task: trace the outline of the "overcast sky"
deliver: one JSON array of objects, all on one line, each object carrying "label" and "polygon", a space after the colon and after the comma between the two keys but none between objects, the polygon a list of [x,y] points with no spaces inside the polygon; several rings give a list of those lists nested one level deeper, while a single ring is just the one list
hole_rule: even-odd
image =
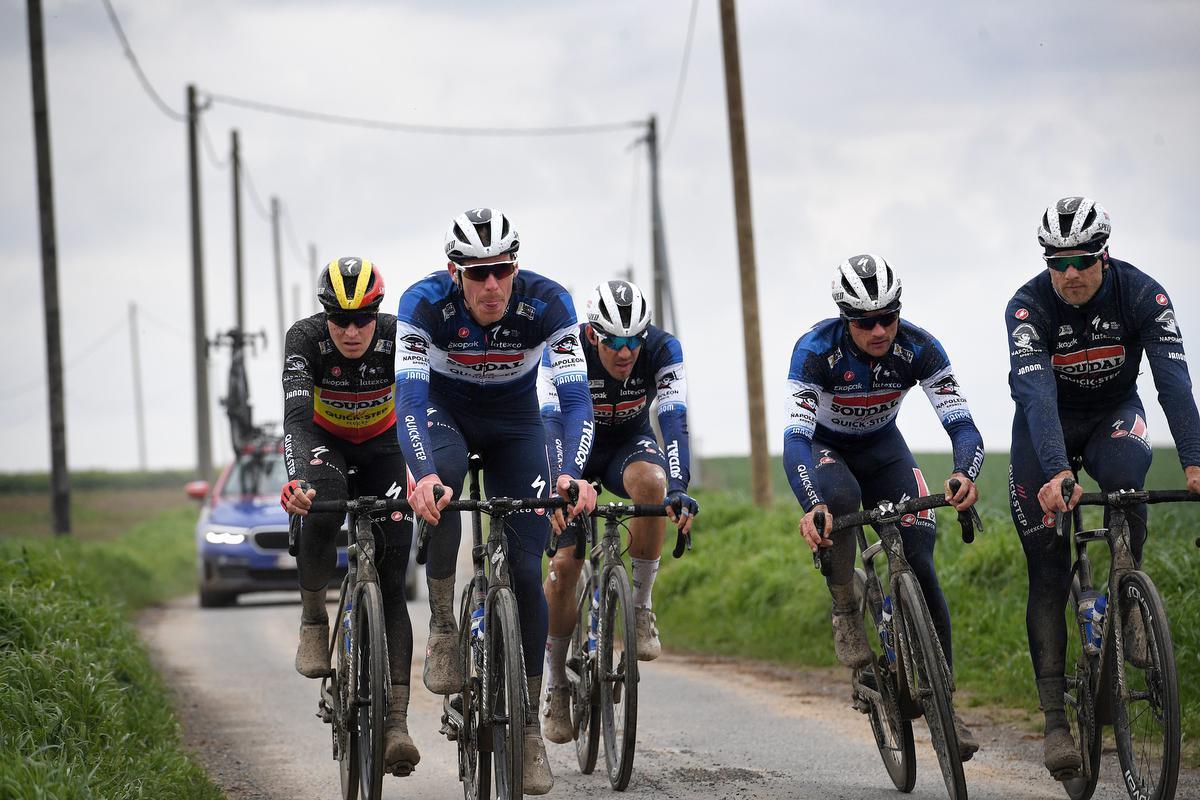
[{"label": "overcast sky", "polygon": [[[1190,2],[845,3],[743,0],[738,6],[771,450],[782,449],[788,358],[796,338],[832,311],[829,281],[838,262],[864,250],[886,256],[904,280],[904,316],[938,335],[950,354],[990,451],[1007,450],[1011,417],[1003,308],[1014,290],[1043,267],[1034,232],[1043,207],[1063,195],[1088,194],[1113,215],[1112,253],[1159,278],[1174,300],[1194,375],[1200,371],[1200,5]],[[665,136],[680,70],[691,0],[655,2],[205,2],[112,0],[142,67],[169,107],[183,111],[185,87],[329,113],[405,122],[469,126],[555,126],[628,121],[658,115]],[[192,466],[195,455],[186,128],[160,111],[139,85],[98,0],[45,0],[44,5],[67,399],[68,456],[72,467],[134,468],[137,462],[127,313],[130,301],[139,304],[150,467]],[[637,281],[650,290],[645,154],[633,131],[553,138],[473,138],[366,130],[284,118],[215,102],[202,117],[220,159],[234,127],[261,200],[278,195],[287,218],[283,240],[287,316],[294,319],[293,285],[312,312],[307,243],[316,243],[321,261],[352,253],[377,260],[385,274],[390,310],[407,284],[444,265],[441,242],[451,217],[471,206],[499,206],[514,220],[522,236],[521,265],[563,282],[581,307],[591,287],[632,263]],[[687,83],[661,167],[666,234],[689,378],[693,450],[709,456],[747,451],[748,429],[732,192],[717,2],[700,0]],[[0,296],[4,297],[0,432],[9,455],[3,471],[47,469],[49,460],[36,188],[25,1],[0,0]],[[268,331],[269,345],[251,364],[251,384],[258,419],[280,417],[281,397],[270,227],[247,190],[243,195],[248,326]],[[209,333],[230,327],[233,319],[230,172],[204,155],[202,181]],[[948,440],[920,392],[909,396],[899,423],[914,450],[948,449]],[[210,371],[217,459],[228,457],[228,428],[216,397],[224,393],[228,355],[217,352]],[[1153,442],[1171,443],[1146,367],[1142,385]]]}]

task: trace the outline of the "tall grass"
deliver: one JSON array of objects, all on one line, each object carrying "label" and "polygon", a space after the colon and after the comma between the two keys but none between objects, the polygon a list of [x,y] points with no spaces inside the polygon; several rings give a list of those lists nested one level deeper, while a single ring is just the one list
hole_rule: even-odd
[{"label": "tall grass", "polygon": [[[700,492],[702,512],[695,525],[696,551],[678,561],[666,557],[655,590],[655,605],[666,641],[671,647],[744,656],[795,665],[834,665],[828,591],[796,529],[801,510],[789,493],[768,509],[756,508],[743,491]],[[1007,458],[991,456],[980,479],[980,509],[986,529],[970,546],[961,543],[952,511],[940,510],[936,564],[952,615],[956,674],[967,703],[1012,706],[1033,712],[1038,706],[1024,623],[1027,586],[1025,559],[1008,513]],[[1171,621],[1181,687],[1186,763],[1200,767],[1200,554],[1193,541],[1200,532],[1200,504],[1157,506],[1150,510],[1150,536],[1143,565],[1161,592]],[[1159,451],[1147,483],[1152,488],[1179,488],[1183,482],[1174,451]],[[931,486],[950,468],[948,455],[918,457]],[[717,476],[735,486],[745,466],[727,458],[718,472],[705,463],[706,476]],[[1085,525],[1100,526],[1100,511],[1087,509]],[[1108,563],[1095,544],[1090,551],[1097,566]],[[1098,584],[1107,574],[1097,569]]]},{"label": "tall grass", "polygon": [[223,796],[181,750],[178,731],[165,690],[126,616],[129,610],[184,591],[195,566],[191,530],[195,512],[186,508],[164,513],[116,541],[99,543],[72,540],[0,539],[0,798],[80,798],[218,800]]}]

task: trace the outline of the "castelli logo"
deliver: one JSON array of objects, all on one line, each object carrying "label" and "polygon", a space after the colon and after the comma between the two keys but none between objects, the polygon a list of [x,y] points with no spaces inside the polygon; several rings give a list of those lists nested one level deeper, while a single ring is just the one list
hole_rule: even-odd
[{"label": "castelli logo", "polygon": [[342,373],[341,367],[335,366],[331,368],[331,375],[334,377],[340,377]]},{"label": "castelli logo", "polygon": [[465,338],[469,336],[469,330],[465,326],[459,328],[457,334],[459,338]]},{"label": "castelli logo", "polygon": [[844,381],[848,382],[853,380],[856,374],[852,371],[847,370],[843,375]]},{"label": "castelli logo", "polygon": [[1015,318],[1022,320],[1026,319],[1029,315],[1028,309],[1023,308],[1019,308],[1014,314]]},{"label": "castelli logo", "polygon": [[1164,307],[1169,302],[1167,296],[1164,294],[1160,293],[1157,294],[1155,299],[1158,304]]}]

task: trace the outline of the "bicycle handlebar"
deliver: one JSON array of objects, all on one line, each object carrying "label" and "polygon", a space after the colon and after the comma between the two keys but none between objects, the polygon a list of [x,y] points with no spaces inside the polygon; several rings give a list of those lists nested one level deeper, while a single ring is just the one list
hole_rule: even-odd
[{"label": "bicycle handlebar", "polygon": [[[633,517],[667,516],[667,506],[654,504],[629,504],[622,502],[611,502],[605,505],[598,506],[588,515],[589,517],[610,519],[621,519]],[[691,535],[677,529],[676,543],[673,552],[673,558],[680,558],[685,551],[692,549]],[[576,534],[574,557],[581,560],[584,556],[586,548],[586,531]],[[553,557],[557,554],[559,534],[552,533],[546,552],[549,557]]]},{"label": "bicycle handlebar", "polygon": [[[1075,506],[1087,505],[1125,508],[1136,505],[1181,502],[1200,502],[1200,496],[1188,490],[1139,490],[1123,489],[1111,492],[1083,493]],[[1073,477],[1065,477],[1061,484],[1063,501],[1069,506],[1071,497],[1077,484]],[[1064,536],[1066,515],[1062,512],[1055,512],[1055,521],[1057,536]],[[1200,548],[1200,538],[1196,544]]]}]

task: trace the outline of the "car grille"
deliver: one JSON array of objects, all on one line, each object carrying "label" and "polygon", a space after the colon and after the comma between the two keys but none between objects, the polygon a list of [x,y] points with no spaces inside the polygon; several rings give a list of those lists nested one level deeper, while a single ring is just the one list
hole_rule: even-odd
[{"label": "car grille", "polygon": [[[256,529],[252,534],[254,546],[262,551],[286,551],[288,546],[288,537],[289,533],[287,528]],[[347,544],[347,531],[343,529],[338,532],[335,540],[337,548],[344,549]]]}]

